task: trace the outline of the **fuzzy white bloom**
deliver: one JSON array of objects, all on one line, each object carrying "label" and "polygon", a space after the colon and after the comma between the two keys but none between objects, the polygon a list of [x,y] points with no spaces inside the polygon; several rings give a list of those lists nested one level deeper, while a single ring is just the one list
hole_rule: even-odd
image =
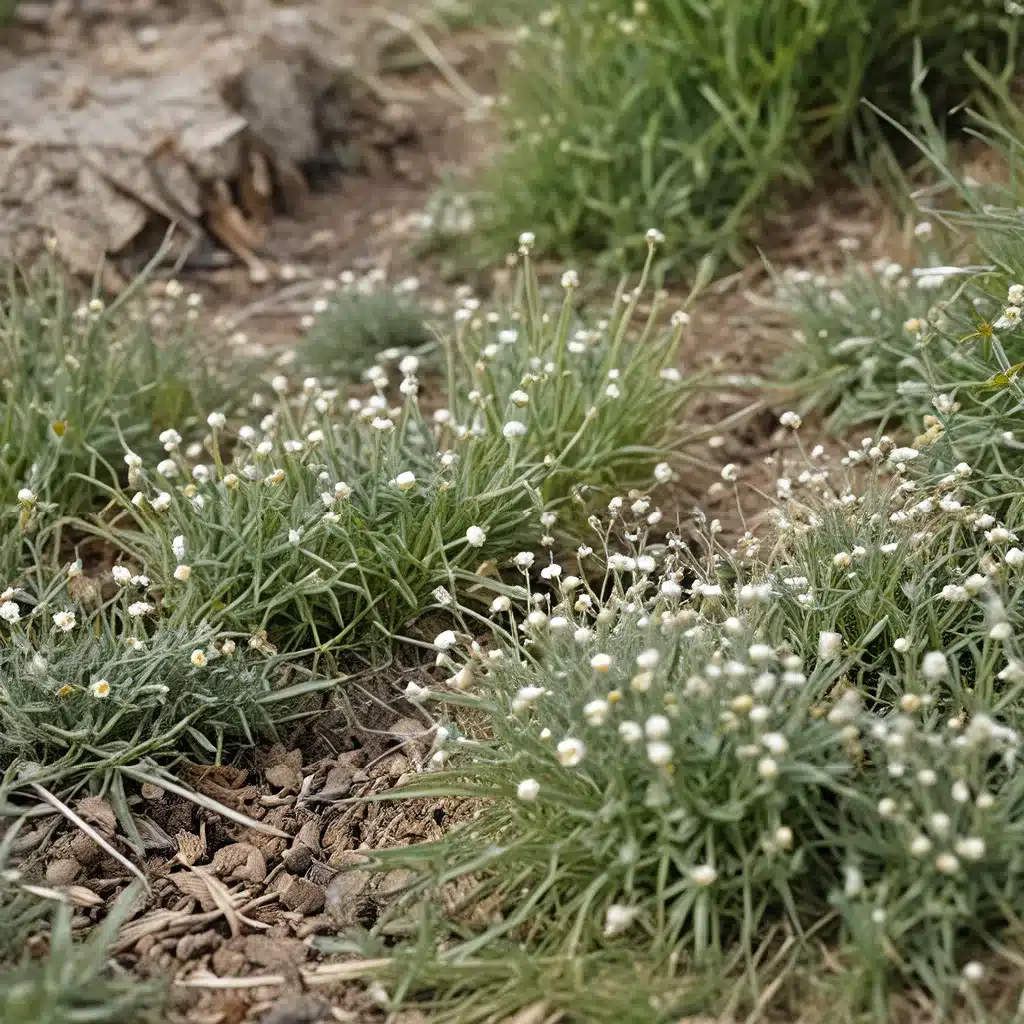
[{"label": "fuzzy white bloom", "polygon": [[946,655],[940,651],[929,651],[924,656],[922,662],[922,673],[925,679],[932,682],[940,681],[948,676],[949,669]]},{"label": "fuzzy white bloom", "polygon": [[139,618],[153,611],[152,605],[146,602],[135,602],[130,604],[127,610],[130,617]]},{"label": "fuzzy white bloom", "polygon": [[522,570],[528,570],[534,563],[535,557],[532,552],[523,551],[517,554],[514,559],[515,565]]},{"label": "fuzzy white bloom", "polygon": [[652,715],[646,721],[644,727],[644,732],[647,738],[652,741],[664,740],[669,736],[671,729],[671,724],[668,718],[662,715]]},{"label": "fuzzy white bloom", "polygon": [[540,785],[538,781],[532,778],[528,778],[520,781],[517,786],[517,798],[524,803],[531,803],[536,800],[540,789]]},{"label": "fuzzy white bloom", "polygon": [[111,691],[111,687],[109,683],[106,679],[98,679],[93,682],[89,688],[91,694],[94,698],[103,699],[107,698]]},{"label": "fuzzy white bloom", "polygon": [[505,423],[502,429],[502,433],[505,439],[512,440],[525,436],[527,429],[525,424],[519,421],[510,421]]},{"label": "fuzzy white bloom", "polygon": [[180,444],[182,439],[181,435],[175,429],[167,429],[160,433],[159,440],[164,447],[165,451],[170,452],[176,450]]},{"label": "fuzzy white bloom", "polygon": [[123,458],[125,464],[131,469],[138,469],[142,467],[142,458],[135,453],[129,451]]},{"label": "fuzzy white bloom", "polygon": [[557,758],[562,765],[568,767],[575,767],[584,759],[586,752],[586,747],[583,741],[572,737],[568,737],[557,744],[556,751]]},{"label": "fuzzy white bloom", "polygon": [[889,461],[893,463],[906,462],[911,461],[919,457],[919,451],[911,447],[897,447],[892,450],[889,455]]},{"label": "fuzzy white bloom", "polygon": [[540,573],[541,577],[546,580],[553,580],[559,578],[562,571],[561,566],[556,563],[552,563],[542,569]]},{"label": "fuzzy white bloom", "polygon": [[720,473],[721,479],[726,482],[735,482],[738,478],[739,472],[735,464],[729,463],[722,467]]},{"label": "fuzzy white bloom", "polygon": [[5,599],[0,604],[0,619],[10,623],[17,623],[20,619],[20,609],[17,603],[9,599]]},{"label": "fuzzy white bloom", "polygon": [[415,474],[410,471],[405,471],[398,474],[395,478],[395,485],[402,490],[409,490],[415,487],[416,483],[416,479]]},{"label": "fuzzy white bloom", "polygon": [[157,465],[157,472],[166,478],[173,478],[179,475],[179,467],[173,460],[169,459],[161,460]]},{"label": "fuzzy white bloom", "polygon": [[486,532],[479,526],[473,525],[468,528],[465,535],[467,543],[473,547],[479,548],[483,546],[487,538]]},{"label": "fuzzy white bloom", "polygon": [[299,529],[291,528],[288,532],[288,542],[293,546],[298,546],[301,541],[301,532]]},{"label": "fuzzy white bloom", "polygon": [[76,624],[76,616],[74,612],[63,611],[52,615],[52,620],[55,626],[62,632],[68,632],[74,628]]},{"label": "fuzzy white bloom", "polygon": [[673,477],[673,472],[669,463],[665,462],[659,462],[654,469],[654,476],[656,481],[663,484],[669,482]]},{"label": "fuzzy white bloom", "polygon": [[207,418],[207,422],[210,427],[214,429],[220,429],[224,427],[226,423],[226,418],[224,414],[220,412],[211,412]]},{"label": "fuzzy white bloom", "polygon": [[982,981],[985,975],[985,970],[983,965],[977,961],[969,961],[962,967],[962,975],[965,981],[972,983],[976,983]]},{"label": "fuzzy white bloom", "polygon": [[607,938],[614,937],[628,930],[638,913],[637,909],[618,904],[613,904],[606,909],[603,931],[603,936]]},{"label": "fuzzy white bloom", "polygon": [[660,660],[660,654],[656,648],[649,648],[640,652],[636,658],[636,663],[637,667],[643,670],[650,670],[655,668],[658,664]]},{"label": "fuzzy white bloom", "polygon": [[662,742],[649,742],[646,749],[648,760],[651,764],[660,767],[666,766],[671,762],[672,756],[672,748],[668,743]]},{"label": "fuzzy white bloom", "polygon": [[207,663],[207,657],[205,653],[202,649],[195,649],[192,653],[190,657],[191,664],[196,667],[199,668],[205,667]]},{"label": "fuzzy white bloom", "polygon": [[795,430],[799,429],[802,425],[802,419],[798,414],[792,411],[785,411],[780,417],[779,421],[782,426]]},{"label": "fuzzy white bloom", "polygon": [[717,872],[713,866],[706,864],[693,868],[690,873],[691,880],[699,887],[707,887],[713,884],[717,879]]},{"label": "fuzzy white bloom", "polygon": [[590,726],[601,726],[606,722],[610,711],[610,706],[606,700],[599,698],[589,702],[584,706],[582,711],[584,718]]},{"label": "fuzzy white bloom", "polygon": [[32,490],[28,488],[20,488],[17,493],[17,500],[24,504],[31,504],[36,500],[36,496]]},{"label": "fuzzy white bloom", "polygon": [[490,608],[492,614],[507,612],[511,606],[511,600],[506,596],[497,596],[492,602]]},{"label": "fuzzy white bloom", "polygon": [[437,635],[434,640],[433,645],[438,651],[447,651],[456,645],[457,641],[456,634],[451,630],[445,630]]},{"label": "fuzzy white bloom", "polygon": [[641,741],[643,737],[643,729],[636,721],[623,721],[618,728],[618,733],[621,739],[627,744],[632,745]]},{"label": "fuzzy white bloom", "polygon": [[610,670],[612,664],[612,660],[611,656],[605,653],[597,653],[590,660],[591,667],[596,673],[605,674]]},{"label": "fuzzy white bloom", "polygon": [[173,574],[175,579],[180,582],[187,582],[190,578],[192,570],[190,566],[183,564],[179,564],[176,568]]},{"label": "fuzzy white bloom", "polygon": [[130,571],[124,567],[118,565],[111,568],[111,574],[114,581],[118,586],[126,586],[130,583],[132,575]]},{"label": "fuzzy white bloom", "polygon": [[820,661],[825,662],[833,660],[840,652],[842,648],[843,638],[841,634],[836,632],[823,631],[819,633],[818,648],[818,656]]},{"label": "fuzzy white bloom", "polygon": [[152,499],[151,504],[152,509],[157,512],[162,512],[167,510],[172,504],[172,496],[167,492],[158,492],[156,496]]}]

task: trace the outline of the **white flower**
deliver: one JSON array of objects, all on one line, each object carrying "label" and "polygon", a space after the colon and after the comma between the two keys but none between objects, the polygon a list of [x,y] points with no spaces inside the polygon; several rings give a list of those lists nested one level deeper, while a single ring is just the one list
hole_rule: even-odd
[{"label": "white flower", "polygon": [[503,425],[502,433],[505,439],[511,440],[523,437],[527,431],[526,425],[519,421],[509,421]]},{"label": "white flower", "polygon": [[946,678],[948,674],[948,664],[945,653],[939,651],[929,651],[924,656],[922,663],[922,672],[926,680],[936,682]]},{"label": "white flower", "polygon": [[631,721],[623,721],[618,728],[618,734],[623,741],[630,745],[637,743],[643,738],[643,729],[637,722]]},{"label": "white flower", "polygon": [[974,861],[980,861],[984,857],[986,850],[986,845],[983,839],[979,837],[967,837],[957,841],[954,848],[956,853],[965,860]]},{"label": "white flower", "polygon": [[210,427],[216,429],[220,429],[224,427],[226,423],[226,418],[224,414],[219,412],[213,412],[207,416],[207,422]]},{"label": "white flower", "polygon": [[984,966],[979,961],[969,961],[962,967],[962,975],[965,981],[972,983],[980,982],[984,978],[985,972]]},{"label": "white flower", "polygon": [[662,715],[652,715],[646,721],[644,727],[644,731],[647,738],[653,741],[664,740],[670,733],[671,726],[668,718]]},{"label": "white flower", "polygon": [[20,607],[13,601],[8,599],[0,602],[0,618],[10,623],[15,623],[19,621],[20,617]]},{"label": "white flower", "polygon": [[671,762],[672,754],[672,748],[668,743],[662,742],[652,742],[647,744],[647,756],[650,763],[660,767],[667,765]]},{"label": "white flower", "polygon": [[189,579],[192,571],[190,566],[182,564],[179,564],[176,568],[173,575],[176,580],[180,582],[187,582]]},{"label": "white flower", "polygon": [[516,343],[518,336],[518,332],[514,329],[502,329],[498,335],[498,341],[504,345],[510,345]]},{"label": "white flower", "polygon": [[610,938],[616,936],[628,930],[638,913],[637,909],[618,904],[613,904],[606,909],[603,931],[603,937]]},{"label": "white flower", "polygon": [[134,618],[141,617],[151,612],[153,609],[152,605],[146,602],[134,602],[128,606],[128,615]]},{"label": "white flower", "polygon": [[131,469],[139,469],[142,465],[142,458],[135,453],[129,452],[122,457],[126,465]]},{"label": "white flower", "polygon": [[906,462],[911,461],[919,457],[919,451],[911,447],[897,447],[890,452],[889,457],[889,461],[893,463]]},{"label": "white flower", "polygon": [[540,573],[541,577],[547,580],[557,579],[561,574],[561,566],[556,563],[552,563],[542,569]]},{"label": "white flower", "polygon": [[301,539],[301,531],[293,528],[288,530],[288,542],[293,546],[299,546]]},{"label": "white flower", "polygon": [[89,689],[92,696],[99,699],[103,699],[109,696],[111,689],[109,682],[105,679],[98,679],[91,684]]},{"label": "white flower", "polygon": [[514,405],[520,408],[524,407],[528,404],[529,400],[528,394],[521,390],[516,390],[511,393],[508,400]]},{"label": "white flower", "polygon": [[537,798],[540,789],[540,785],[538,781],[532,778],[528,778],[521,780],[517,786],[517,797],[521,802],[528,803],[534,802]]},{"label": "white flower", "polygon": [[999,525],[984,533],[985,538],[989,543],[994,544],[1006,543],[1017,539],[1014,533]]},{"label": "white flower", "polygon": [[171,545],[172,551],[176,558],[180,560],[185,556],[186,548],[186,543],[184,537],[181,535],[177,535],[172,540]]},{"label": "white flower", "polygon": [[52,619],[55,626],[63,632],[68,632],[74,628],[76,624],[76,616],[74,612],[69,612],[66,611],[53,614]]},{"label": "white flower", "polygon": [[713,884],[717,879],[717,872],[713,866],[706,864],[693,868],[690,873],[691,880],[699,887],[707,887]]},{"label": "white flower", "polygon": [[514,561],[517,567],[523,570],[527,570],[533,565],[535,558],[533,552],[519,552],[515,557]]},{"label": "white flower", "polygon": [[455,646],[457,642],[456,634],[451,630],[445,630],[435,637],[433,644],[436,649],[442,651],[448,650]]},{"label": "white flower", "polygon": [[590,665],[595,672],[602,674],[606,673],[610,670],[612,663],[612,659],[610,655],[603,653],[597,653],[590,660]]},{"label": "white flower", "polygon": [[492,614],[507,612],[511,606],[511,600],[506,596],[497,596],[492,602],[490,608]]},{"label": "white flower", "polygon": [[650,648],[642,651],[636,656],[636,663],[637,667],[643,670],[650,670],[656,667],[660,659],[660,654],[658,650],[654,648]]},{"label": "white flower", "polygon": [[802,419],[798,414],[792,411],[785,411],[780,417],[779,423],[783,426],[795,430],[799,429],[802,424]]},{"label": "white flower", "polygon": [[904,637],[899,637],[894,640],[893,645],[894,650],[898,653],[906,653],[910,648],[910,642],[908,638]]},{"label": "white flower", "polygon": [[738,470],[735,464],[729,463],[722,467],[720,474],[722,480],[726,482],[735,482],[738,478]]},{"label": "white flower", "polygon": [[569,269],[562,274],[561,281],[562,287],[567,290],[577,288],[579,285],[579,277],[577,271]]},{"label": "white flower", "polygon": [[654,476],[657,482],[665,484],[673,478],[673,472],[669,463],[665,462],[659,462],[654,469]]},{"label": "white flower", "polygon": [[163,445],[165,450],[169,452],[176,450],[180,444],[182,439],[180,434],[175,429],[167,429],[160,433],[159,440]]},{"label": "white flower", "polygon": [[568,737],[557,744],[556,755],[562,765],[568,767],[574,767],[581,763],[586,753],[586,745],[580,740],[572,737]]},{"label": "white flower", "polygon": [[819,661],[826,662],[833,660],[840,652],[842,647],[843,639],[842,635],[837,632],[831,632],[823,631],[819,633],[818,650]]},{"label": "white flower", "polygon": [[416,483],[416,478],[413,472],[405,471],[398,474],[395,478],[395,483],[398,488],[402,490],[409,490],[415,487]]},{"label": "white flower", "polygon": [[465,535],[467,543],[472,546],[478,548],[482,547],[486,541],[487,537],[486,533],[481,527],[473,525],[468,528]]},{"label": "white flower", "polygon": [[126,586],[130,583],[132,575],[129,570],[122,566],[114,566],[111,570],[111,574],[114,581],[118,586]]},{"label": "white flower", "polygon": [[24,504],[31,504],[36,500],[36,496],[32,490],[28,488],[21,488],[17,493],[17,500]]},{"label": "white flower", "polygon": [[158,492],[156,496],[152,499],[151,504],[152,509],[157,512],[162,512],[167,510],[172,504],[172,496],[167,492]]},{"label": "white flower", "polygon": [[607,718],[610,711],[610,706],[606,700],[600,698],[589,702],[583,707],[583,715],[588,724],[595,726],[603,725]]},{"label": "white flower", "polygon": [[207,663],[207,657],[202,649],[195,649],[190,656],[190,660],[193,666],[199,668],[204,667]]},{"label": "white flower", "polygon": [[660,244],[665,241],[665,236],[658,228],[650,228],[647,231],[645,236],[648,244],[652,246]]}]

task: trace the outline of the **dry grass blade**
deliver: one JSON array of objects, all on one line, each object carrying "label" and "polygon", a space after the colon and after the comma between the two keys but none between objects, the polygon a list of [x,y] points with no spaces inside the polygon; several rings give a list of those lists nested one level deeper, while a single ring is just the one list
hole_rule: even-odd
[{"label": "dry grass blade", "polygon": [[55,796],[38,784],[32,783],[32,789],[45,801],[52,806],[87,835],[91,839],[106,852],[121,864],[133,875],[140,880],[148,892],[150,887],[143,872],[132,862],[118,851],[95,829]]}]

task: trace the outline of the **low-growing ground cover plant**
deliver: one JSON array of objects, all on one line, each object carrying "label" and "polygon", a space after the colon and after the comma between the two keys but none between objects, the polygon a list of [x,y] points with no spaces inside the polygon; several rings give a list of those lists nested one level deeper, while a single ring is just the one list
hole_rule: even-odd
[{"label": "low-growing ground cover plant", "polygon": [[[423,894],[459,880],[497,913],[475,928],[455,914],[430,970],[452,984],[466,984],[470,962],[517,942],[540,956],[587,957],[601,950],[636,949],[656,958],[674,955],[690,966],[730,964],[757,979],[760,942],[781,919],[795,936],[821,929],[846,952],[858,983],[852,1008],[882,1012],[895,985],[921,985],[944,1011],[983,977],[999,932],[1020,912],[1021,781],[1015,767],[1021,744],[1021,550],[1015,545],[1022,507],[1019,483],[1002,481],[1004,523],[989,513],[966,465],[947,472],[923,451],[878,437],[834,465],[816,450],[801,457],[803,468],[780,479],[780,498],[773,527],[724,547],[712,522],[704,546],[648,540],[649,498],[615,499],[571,566],[545,565],[538,580],[532,556],[521,557],[530,610],[517,613],[500,598],[492,605],[501,646],[489,652],[453,633],[434,641],[451,677],[428,688],[412,683],[406,694],[427,706],[470,705],[486,717],[486,731],[465,730],[458,712],[439,717],[435,779],[414,784],[411,794],[455,792],[483,801],[474,820],[437,844],[374,853],[380,867],[416,866]],[[783,423],[799,430],[799,417],[789,412]]]},{"label": "low-growing ground cover plant", "polygon": [[[22,539],[36,537],[61,516],[89,512],[102,496],[89,481],[105,463],[118,463],[125,443],[155,451],[155,434],[169,425],[192,423],[199,410],[224,401],[229,392],[209,353],[198,344],[199,295],[186,295],[179,282],[169,281],[153,294],[144,275],[113,301],[83,293],[54,262],[46,261],[24,274],[9,272],[0,295],[0,383],[3,399],[0,414],[0,574],[10,579],[21,554]],[[234,379],[245,379],[247,371],[240,363],[233,370]]]},{"label": "low-growing ground cover plant", "polygon": [[993,0],[967,5],[955,0],[896,5],[880,0],[807,4],[791,0],[754,4],[741,0],[715,0],[700,4],[669,0],[590,0],[586,3],[557,2],[531,5],[532,18],[511,17],[520,37],[496,108],[505,146],[473,184],[468,203],[471,218],[435,216],[434,231],[443,231],[448,220],[469,228],[470,240],[458,241],[463,255],[482,251],[489,260],[501,255],[521,223],[541,224],[539,240],[545,251],[561,256],[595,251],[607,266],[622,266],[643,222],[665,226],[670,259],[692,266],[708,253],[736,257],[779,190],[807,190],[837,158],[868,157],[878,126],[860,103],[865,97],[898,121],[908,123],[914,115],[912,88],[920,63],[929,70],[923,86],[937,109],[950,110],[978,89],[978,78],[964,51],[994,73],[1012,67],[1020,6]]},{"label": "low-growing ground cover plant", "polygon": [[[577,324],[572,308],[578,277],[570,271],[561,279],[566,296],[555,305],[542,303],[528,258],[532,238],[524,235],[525,271],[517,302],[508,316],[484,312],[472,297],[454,313],[454,330],[443,340],[446,386],[430,415],[424,410],[416,355],[403,355],[391,369],[377,364],[367,373],[368,387],[348,397],[310,377],[297,395],[283,375],[271,383],[278,397],[273,407],[258,406],[260,426],[244,425],[230,431],[223,413],[209,414],[210,432],[199,455],[183,458],[181,434],[171,429],[160,435],[169,456],[154,466],[129,451],[129,489],[109,492],[124,511],[117,528],[103,533],[122,547],[150,578],[172,623],[179,625],[207,619],[239,631],[268,630],[274,642],[291,649],[367,646],[403,633],[423,611],[450,603],[452,591],[481,582],[477,569],[502,563],[526,545],[555,542],[551,531],[597,488],[646,477],[682,435],[678,416],[695,385],[675,368],[685,313],[659,328],[657,301],[635,334],[632,329],[659,237],[651,233],[648,265],[636,289],[618,294],[612,316],[589,329]],[[396,395],[390,378],[396,369],[401,379]]]},{"label": "low-growing ground cover plant", "polygon": [[409,355],[424,359],[436,349],[435,335],[430,325],[431,314],[417,299],[414,284],[418,287],[416,279],[400,282],[395,288],[388,288],[375,274],[358,278],[349,271],[339,283],[332,280],[326,294],[316,299],[306,322],[304,335],[294,351],[294,361],[303,374],[320,378],[330,383],[356,380],[367,368],[390,355],[393,361]]},{"label": "low-growing ground cover plant", "polygon": [[308,715],[319,706],[314,694],[335,685],[337,680],[318,677],[255,644],[223,634],[199,620],[175,627],[159,617],[147,578],[118,565],[112,570],[114,595],[97,610],[102,594],[99,581],[82,577],[80,563],[76,563],[39,593],[9,589],[0,596],[0,773],[0,790],[7,813],[14,813],[16,795],[44,788],[62,793],[96,785],[122,797],[113,801],[128,836],[137,837],[124,797],[123,769],[158,773],[184,757],[215,762],[276,736],[278,727]]}]

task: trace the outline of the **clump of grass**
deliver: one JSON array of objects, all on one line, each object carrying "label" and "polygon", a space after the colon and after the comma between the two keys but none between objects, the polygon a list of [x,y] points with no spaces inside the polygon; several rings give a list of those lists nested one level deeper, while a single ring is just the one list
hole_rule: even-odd
[{"label": "clump of grass", "polygon": [[119,566],[115,569],[116,593],[97,611],[90,610],[102,596],[98,582],[79,576],[80,567],[74,563],[69,574],[36,593],[9,589],[1,596],[0,703],[0,768],[6,776],[5,793],[9,799],[17,787],[80,785],[85,778],[108,781],[123,766],[168,767],[184,754],[207,761],[276,735],[276,727],[310,713],[309,695],[333,684],[283,664],[282,659],[242,646],[200,620],[173,627],[160,618],[146,578]]},{"label": "clump of grass", "polygon": [[361,373],[383,357],[393,361],[407,355],[423,358],[435,348],[434,335],[428,323],[430,316],[426,308],[419,303],[411,289],[380,290],[376,280],[343,282],[342,288],[314,303],[315,313],[295,352],[295,363],[303,373],[332,381],[345,382],[358,379]]},{"label": "clump of grass", "polygon": [[678,415],[694,386],[674,368],[684,317],[665,330],[656,328],[657,307],[635,337],[630,329],[642,298],[650,261],[638,288],[617,300],[614,316],[592,331],[573,331],[574,272],[564,276],[565,296],[557,306],[542,303],[529,265],[510,322],[479,315],[475,299],[455,313],[455,329],[443,342],[447,388],[429,417],[420,406],[419,359],[409,354],[397,363],[402,380],[395,398],[387,369],[375,365],[367,374],[373,392],[346,400],[311,377],[296,396],[283,376],[272,382],[280,400],[256,427],[240,426],[234,443],[221,413],[210,414],[205,463],[182,459],[178,432],[162,435],[170,456],[153,468],[129,452],[130,489],[110,491],[123,510],[121,525],[107,534],[145,568],[174,624],[210,619],[238,631],[267,630],[285,648],[369,645],[402,633],[423,613],[449,602],[451,593],[481,583],[478,566],[492,567],[547,537],[563,503],[617,476],[627,481],[646,474],[681,433]]},{"label": "clump of grass", "polygon": [[655,223],[667,231],[671,258],[691,267],[708,252],[738,259],[765,209],[781,189],[807,190],[820,179],[823,165],[870,152],[875,126],[860,103],[866,97],[899,121],[910,121],[917,46],[928,71],[925,87],[938,108],[951,109],[977,89],[976,74],[963,58],[971,50],[980,65],[1000,72],[1013,58],[1019,19],[998,0],[966,5],[956,0],[896,6],[880,0],[808,4],[791,0],[756,5],[740,0],[716,0],[700,5],[670,0],[592,0],[583,6],[560,0],[535,7],[535,18],[523,25],[498,108],[505,148],[477,180],[472,194],[473,236],[457,243],[465,253],[502,254],[525,222],[544,225],[538,240],[546,252],[565,257],[583,251],[600,253],[606,266],[620,266],[637,239],[637,224]]},{"label": "clump of grass", "polygon": [[[0,972],[0,1019],[8,1024],[153,1024],[160,1019],[165,994],[163,986],[134,979],[107,962],[107,951],[120,927],[128,917],[139,892],[133,886],[120,897],[102,924],[83,941],[75,941],[72,929],[72,906],[58,900],[54,906],[47,935],[48,948],[44,956],[34,959],[20,951],[10,965]],[[3,888],[18,888],[16,873],[8,871],[9,881],[0,883],[0,919],[6,919]],[[32,905],[40,906],[37,895]]]},{"label": "clump of grass", "polygon": [[[537,955],[573,958],[626,947],[696,965],[748,965],[749,999],[778,979],[753,969],[774,923],[799,936],[813,931],[845,948],[856,977],[854,1009],[882,1010],[896,985],[924,986],[944,1011],[961,996],[973,1006],[989,948],[1018,906],[1021,778],[1013,768],[1022,749],[1021,550],[1017,545],[1022,493],[1016,480],[996,480],[1006,525],[990,513],[993,481],[976,489],[970,466],[945,467],[932,452],[879,439],[832,466],[809,452],[796,484],[783,477],[774,525],[726,549],[713,525],[694,547],[671,535],[663,546],[647,541],[648,498],[615,499],[573,568],[546,565],[536,581],[531,558],[520,559],[530,611],[518,614],[499,598],[494,605],[496,651],[442,633],[434,642],[449,679],[407,691],[414,700],[474,706],[487,725],[477,733],[441,718],[432,781],[414,783],[408,795],[458,794],[482,800],[474,820],[439,842],[372,855],[380,868],[415,867],[421,874],[410,898],[460,881],[471,894],[457,901],[430,969],[455,981],[462,962],[517,941]],[[482,903],[493,909],[485,924],[467,925],[457,908]]]},{"label": "clump of grass", "polygon": [[84,298],[53,261],[22,274],[10,271],[0,303],[0,385],[4,394],[0,417],[0,525],[5,530],[2,571],[9,579],[21,554],[18,536],[36,533],[48,519],[47,511],[68,515],[94,509],[99,492],[88,480],[105,463],[119,462],[124,443],[143,446],[165,426],[193,422],[198,410],[225,399],[226,391],[198,342],[198,296],[185,296],[176,281],[168,284],[161,295],[146,297],[144,276],[110,304],[95,295]]}]

